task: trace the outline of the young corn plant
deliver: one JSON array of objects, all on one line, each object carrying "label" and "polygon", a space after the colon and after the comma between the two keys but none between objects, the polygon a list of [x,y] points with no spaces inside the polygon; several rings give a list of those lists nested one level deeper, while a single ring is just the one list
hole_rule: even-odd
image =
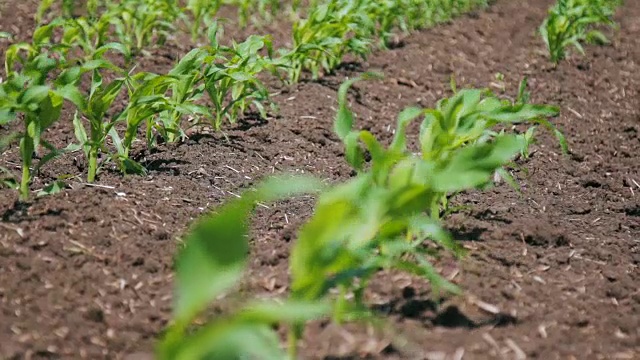
[{"label": "young corn plant", "polygon": [[[56,18],[61,17],[65,19],[71,19],[76,17],[81,13],[85,16],[92,19],[99,17],[99,11],[107,5],[108,1],[106,0],[88,0],[84,1],[72,0],[41,0],[35,15],[35,19],[38,24],[43,24],[47,19],[45,18]],[[60,5],[56,7],[56,2]]]},{"label": "young corn plant", "polygon": [[[322,194],[318,201],[313,217],[301,230],[290,257],[291,298],[309,301],[325,298],[334,287],[340,290],[334,306],[334,318],[339,321],[348,317],[351,310],[362,311],[364,290],[371,276],[382,268],[398,269],[427,278],[434,288],[457,292],[458,288],[440,277],[430,264],[429,258],[433,252],[424,242],[430,240],[439,248],[461,254],[460,249],[441,226],[439,220],[448,207],[448,196],[466,190],[481,189],[491,184],[493,174],[507,164],[524,146],[523,138],[515,134],[496,133],[491,129],[497,125],[511,125],[517,123],[543,124],[557,131],[546,118],[557,115],[557,107],[518,103],[502,100],[485,90],[462,90],[450,98],[441,100],[434,109],[406,108],[398,117],[395,137],[386,149],[369,131],[353,131],[354,116],[347,107],[346,92],[356,79],[343,84],[339,92],[339,108],[335,123],[335,131],[344,143],[347,161],[359,172],[355,178]],[[408,149],[406,129],[409,123],[422,117],[418,154]],[[290,354],[294,355],[301,328],[293,327],[290,333]],[[353,295],[355,307],[349,306],[346,299],[349,294]],[[371,155],[370,165],[365,166],[365,150]]]},{"label": "young corn plant", "polygon": [[188,0],[185,8],[186,12],[190,13],[191,17],[186,19],[193,43],[196,42],[200,37],[203,30],[213,25],[215,17],[223,3],[223,0]]},{"label": "young corn plant", "polygon": [[147,148],[152,148],[156,146],[156,135],[160,135],[166,142],[174,142],[186,136],[180,126],[181,121],[184,116],[201,117],[211,117],[209,109],[203,105],[199,105],[195,102],[202,97],[203,85],[197,85],[194,81],[199,74],[176,74],[160,75],[149,73],[140,73],[127,77],[125,83],[128,89],[129,101],[124,111],[114,121],[126,123],[126,130],[122,138],[112,129],[108,134],[112,138],[118,153],[116,157],[120,168],[123,173],[144,173],[145,169],[130,157],[132,147],[137,139],[140,127],[144,125],[146,129],[145,134]]},{"label": "young corn plant", "polygon": [[369,17],[376,20],[376,35],[380,40],[380,44],[383,48],[389,45],[396,31],[399,30],[406,33],[410,30],[406,21],[408,12],[410,9],[408,1],[396,0],[380,0],[382,1],[371,2],[368,4],[367,11]]},{"label": "young corn plant", "polygon": [[175,29],[174,22],[183,15],[178,5],[176,0],[123,0],[118,2],[108,3],[106,17],[114,27],[116,36],[119,42],[126,46],[129,52],[134,54],[139,53],[144,49],[151,45],[162,45]]},{"label": "young corn plant", "polygon": [[[29,185],[35,172],[42,166],[62,152],[42,138],[44,131],[58,120],[65,97],[65,92],[58,91],[58,87],[64,87],[76,80],[62,75],[58,77],[56,87],[49,81],[49,77],[57,77],[67,65],[66,60],[67,48],[59,44],[52,43],[51,39],[54,29],[58,27],[60,22],[55,21],[47,25],[39,27],[34,31],[31,43],[17,43],[10,46],[7,50],[5,56],[5,72],[7,77],[0,85],[0,126],[19,119],[23,124],[23,130],[11,136],[8,140],[20,142],[20,154],[22,161],[22,174],[19,189],[21,201],[26,201],[29,197]],[[37,156],[39,160],[36,166],[32,169],[35,152],[40,154],[40,146],[49,151],[45,156]]]},{"label": "young corn plant", "polygon": [[[247,262],[248,246],[248,219],[257,203],[277,200],[299,194],[316,192],[323,187],[319,181],[309,178],[274,177],[265,181],[254,190],[245,192],[242,197],[232,200],[215,213],[203,216],[195,225],[186,237],[184,246],[178,254],[176,264],[176,286],[173,318],[156,350],[157,358],[161,360],[220,359],[256,359],[281,360],[288,358],[282,350],[279,338],[273,327],[287,324],[305,322],[325,315],[328,311],[328,305],[321,301],[304,301],[286,300],[277,302],[251,301],[229,314],[208,318],[203,314],[211,302],[228,292],[240,281]],[[197,319],[207,319],[206,324],[193,328],[189,326]]]},{"label": "young corn plant", "polygon": [[283,58],[289,63],[288,75],[290,83],[297,83],[300,79],[302,71],[310,71],[313,79],[319,78],[322,72],[329,73],[335,69],[344,60],[345,56],[350,54],[364,59],[369,54],[375,31],[375,22],[367,16],[366,7],[369,1],[359,0],[354,1],[340,0],[331,0],[326,2],[322,2],[310,9],[308,17],[293,23],[293,49],[282,53]]},{"label": "young corn plant", "polygon": [[280,0],[228,0],[228,4],[238,7],[238,17],[239,23],[242,27],[246,27],[250,21],[255,24],[259,24],[263,22],[271,22],[280,9]]},{"label": "young corn plant", "polygon": [[105,53],[110,51],[114,51],[124,56],[125,60],[130,60],[131,56],[130,49],[121,43],[110,41],[110,34],[111,24],[110,20],[106,15],[95,19],[83,17],[72,18],[65,21],[62,26],[63,32],[61,43],[66,45],[72,48],[76,47],[80,49],[82,53],[82,57],[78,60],[82,62],[103,58]]},{"label": "young corn plant", "polygon": [[[87,159],[88,166],[87,175],[87,182],[92,183],[95,179],[99,169],[98,159],[101,153],[105,154],[109,154],[106,144],[107,138],[115,132],[116,116],[108,113],[113,103],[124,88],[126,78],[122,77],[114,79],[108,83],[104,83],[103,78],[99,69],[93,69],[91,77],[91,84],[88,96],[78,95],[75,102],[78,110],[75,115],[73,120],[75,136],[80,143]],[[88,123],[89,131],[87,132],[82,119]]]},{"label": "young corn plant", "polygon": [[[213,105],[213,125],[215,129],[219,130],[225,118],[231,123],[235,123],[239,115],[245,112],[252,105],[256,108],[262,117],[266,117],[265,104],[271,104],[268,91],[257,75],[266,71],[275,72],[278,65],[276,61],[272,61],[272,43],[270,37],[252,35],[241,43],[235,43],[230,47],[220,45],[215,39],[215,30],[212,30],[210,35],[211,45],[203,49],[202,63],[206,65],[203,74],[204,89]],[[261,51],[266,51],[267,55],[262,55]]]},{"label": "young corn plant", "polygon": [[540,26],[539,31],[549,52],[551,61],[556,64],[565,58],[569,47],[573,46],[580,54],[584,55],[583,42],[598,43],[607,43],[608,39],[600,30],[593,28],[604,26],[615,27],[616,25],[612,18],[616,8],[621,2],[617,0],[559,0],[549,11],[548,16]]},{"label": "young corn plant", "polygon": [[162,112],[158,116],[156,130],[165,141],[172,143],[180,139],[186,138],[186,135],[181,127],[181,121],[184,116],[188,116],[197,123],[203,118],[211,119],[211,112],[208,107],[200,104],[199,100],[203,98],[204,92],[202,65],[203,56],[201,49],[195,49],[183,57],[177,65],[169,72],[168,77],[170,81],[166,97],[170,110]]},{"label": "young corn plant", "polygon": [[[186,136],[180,125],[183,118],[189,116],[196,119],[211,119],[214,129],[219,130],[225,118],[232,123],[251,106],[255,107],[263,117],[266,117],[265,104],[270,103],[268,92],[257,76],[264,71],[274,71],[275,64],[270,55],[264,56],[259,53],[264,50],[271,54],[271,41],[268,37],[251,36],[244,42],[235,44],[231,47],[220,46],[215,39],[215,28],[211,31],[212,45],[192,50],[166,75],[139,73],[128,77],[126,82],[130,101],[117,120],[127,124],[123,139],[112,133],[117,150],[121,171],[139,173],[145,170],[131,159],[130,152],[141,126],[146,123],[146,138],[148,147],[154,147],[157,133],[166,141],[173,142]],[[211,110],[200,101],[206,96],[211,104]]]},{"label": "young corn plant", "polygon": [[401,7],[405,9],[405,15],[403,20],[404,26],[410,30],[415,30],[428,27],[451,20],[457,16],[488,6],[489,0],[445,0],[431,1],[409,0],[399,0]]},{"label": "young corn plant", "polygon": [[146,123],[146,130],[145,134],[148,147],[152,147],[154,143],[154,131],[156,124],[156,119],[159,114],[173,110],[169,100],[165,94],[176,79],[167,75],[159,75],[151,73],[143,72],[127,76],[125,82],[129,100],[125,109],[118,116],[115,122],[123,122],[126,126],[123,139],[114,131],[110,133],[117,151],[118,165],[123,173],[130,173],[141,174],[147,172],[142,165],[131,159],[130,154],[134,143],[138,138],[138,131],[142,125]]}]

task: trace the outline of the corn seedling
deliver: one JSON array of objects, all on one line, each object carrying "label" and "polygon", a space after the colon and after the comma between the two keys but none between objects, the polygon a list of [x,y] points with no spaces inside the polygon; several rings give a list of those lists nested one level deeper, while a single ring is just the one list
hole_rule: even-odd
[{"label": "corn seedling", "polygon": [[146,128],[145,135],[147,147],[152,149],[156,144],[156,134],[160,135],[165,141],[172,142],[185,135],[180,127],[180,122],[183,116],[188,115],[199,117],[203,116],[209,117],[211,112],[205,107],[194,103],[202,92],[202,85],[193,88],[189,85],[194,84],[192,75],[160,75],[149,73],[139,73],[128,77],[125,83],[128,87],[129,101],[126,108],[115,121],[126,123],[126,130],[122,139],[112,130],[109,134],[113,140],[117,150],[120,169],[125,173],[144,173],[145,169],[130,157],[131,149],[138,136],[138,131],[143,124]]},{"label": "corn seedling", "polygon": [[488,5],[488,0],[434,0],[430,1],[418,0],[384,0],[369,2],[367,8],[368,16],[376,21],[377,35],[381,40],[381,46],[387,46],[394,32],[398,30],[405,32],[416,30],[432,26],[452,19],[457,16]]},{"label": "corn seedling", "polygon": [[170,143],[186,137],[180,125],[183,117],[187,115],[195,119],[206,118],[211,118],[211,113],[208,107],[196,103],[203,97],[204,91],[204,86],[202,83],[202,58],[200,50],[196,49],[187,54],[169,73],[170,84],[169,85],[167,99],[170,110],[160,113],[158,117],[158,125],[156,129],[164,140]]},{"label": "corn seedling", "polygon": [[146,171],[142,166],[130,158],[130,153],[134,142],[138,137],[138,131],[142,124],[146,124],[146,136],[147,144],[150,148],[154,142],[154,135],[155,121],[158,114],[171,110],[171,106],[165,94],[174,81],[172,77],[165,75],[159,75],[151,73],[142,72],[134,75],[126,76],[126,83],[129,101],[124,111],[117,117],[116,122],[123,121],[126,125],[125,135],[121,139],[115,131],[110,134],[113,139],[117,152],[118,165],[123,173],[145,173]]},{"label": "corn seedling", "polygon": [[[220,45],[215,39],[215,28],[210,35],[211,45],[203,49],[202,63],[206,65],[203,74],[204,88],[212,103],[214,114],[213,124],[216,129],[220,129],[222,122],[225,118],[232,123],[252,105],[257,109],[262,117],[266,117],[265,103],[269,103],[269,94],[262,82],[258,79],[258,75],[265,71],[274,72],[277,65],[271,58],[272,44],[269,37],[252,35],[241,43],[235,43],[230,47]],[[267,56],[260,55],[260,51],[267,51]]]},{"label": "corn seedling", "polygon": [[[83,17],[93,20],[100,18],[100,12],[108,5],[108,0],[88,0],[84,1],[72,0],[40,0],[35,16],[36,23],[41,25],[47,22],[51,19],[61,18],[66,20]],[[59,4],[57,7],[55,3]]]},{"label": "corn seedling", "polygon": [[[108,14],[99,15],[97,10],[99,5],[98,0],[87,2],[88,16],[71,16],[65,13],[68,11],[63,11],[63,15],[55,18],[52,23],[62,30],[62,35],[60,41],[60,45],[69,49],[72,54],[79,58],[73,59],[77,62],[84,62],[90,60],[101,59],[107,51],[116,51],[122,55],[128,60],[131,56],[129,48],[118,42],[111,41],[112,33],[112,16]],[[56,1],[50,0],[41,2],[37,17],[40,21],[43,15]],[[63,10],[67,6],[73,7],[78,5],[74,0],[63,0],[62,5]],[[80,49],[80,54],[75,50]]]},{"label": "corn seedling", "polygon": [[138,53],[150,45],[155,44],[162,45],[174,30],[174,23],[182,14],[175,0],[123,0],[118,2],[108,3],[106,17],[114,27],[116,36],[119,42],[126,46],[130,53]]},{"label": "corn seedling", "polygon": [[619,0],[560,0],[549,10],[549,14],[540,27],[539,31],[549,52],[551,61],[557,63],[565,58],[567,50],[571,45],[580,53],[584,55],[584,49],[581,42],[607,43],[608,39],[602,32],[592,27],[603,26],[615,27],[615,23],[612,19],[616,8],[620,4]]},{"label": "corn seedling", "polygon": [[362,0],[353,1],[339,0],[331,0],[319,4],[311,9],[308,18],[297,21],[293,27],[293,49],[282,54],[289,64],[289,81],[295,83],[299,81],[302,71],[307,70],[311,71],[313,79],[317,79],[323,72],[329,73],[339,65],[348,53],[363,58],[369,53],[375,25],[363,10],[367,2]]},{"label": "corn seedling", "polygon": [[78,60],[85,61],[103,58],[105,53],[109,51],[114,51],[119,53],[124,56],[127,61],[131,56],[130,49],[126,46],[117,42],[110,42],[110,31],[111,23],[107,16],[103,16],[97,19],[93,19],[82,17],[74,18],[66,20],[62,25],[63,29],[62,44],[69,46],[69,48],[77,47],[82,50],[83,58]]},{"label": "corn seedling", "polygon": [[[52,13],[55,18],[69,21],[65,27],[66,32],[65,39],[73,45],[79,45],[88,54],[94,54],[101,46],[108,45],[126,56],[138,53],[148,46],[154,44],[163,44],[174,29],[174,21],[184,16],[176,0],[133,0],[111,1],[91,0],[86,2],[86,16],[72,16],[74,9],[80,8],[83,4],[73,0],[61,0],[62,13]],[[42,24],[46,13],[54,9],[55,0],[42,0],[36,15],[37,22]]]},{"label": "corn seedling", "polygon": [[[512,124],[522,122],[541,123],[554,128],[545,118],[557,115],[557,109],[549,106],[510,103],[482,90],[462,90],[451,98],[441,100],[435,109],[408,108],[399,115],[394,139],[386,150],[369,131],[352,131],[354,116],[348,108],[346,98],[347,90],[356,79],[343,84],[339,92],[339,109],[335,124],[336,133],[344,141],[347,160],[358,172],[357,177],[323,194],[318,201],[313,217],[301,230],[291,255],[292,298],[310,301],[326,297],[332,288],[340,288],[340,295],[334,308],[336,320],[341,320],[346,315],[339,313],[348,308],[345,295],[353,293],[357,309],[362,309],[362,294],[371,276],[381,268],[394,268],[425,277],[434,287],[456,292],[457,288],[439,276],[431,266],[428,258],[433,252],[424,246],[426,240],[432,240],[440,247],[460,255],[460,250],[439,224],[441,213],[447,209],[447,196],[462,191],[485,187],[490,184],[493,174],[511,161],[512,157],[524,147],[520,136],[505,134],[490,135],[490,129],[499,124]],[[407,149],[406,128],[409,123],[422,116],[423,120],[419,137],[420,152],[415,154]],[[294,328],[290,334],[290,350],[293,355],[300,329]],[[364,149],[371,155],[371,163],[365,168]]]},{"label": "corn seedling", "polygon": [[185,10],[191,14],[191,18],[188,21],[188,25],[191,35],[192,41],[196,42],[199,38],[202,30],[211,26],[214,22],[215,17],[223,3],[222,0],[188,0]]},{"label": "corn seedling", "polygon": [[273,20],[280,8],[280,0],[229,0],[230,4],[237,6],[238,10],[238,16],[239,24],[243,27],[247,26],[250,21],[256,24],[264,21],[269,22]]},{"label": "corn seedling", "polygon": [[[37,172],[39,168],[56,156],[60,154],[59,150],[41,138],[46,129],[58,120],[64,100],[64,94],[60,92],[48,82],[48,77],[58,75],[66,65],[65,55],[68,49],[64,46],[50,42],[54,29],[61,23],[53,21],[51,24],[39,27],[35,30],[31,43],[19,43],[11,45],[6,51],[5,68],[7,79],[0,83],[0,126],[20,117],[24,125],[23,131],[12,136],[10,140],[19,140],[22,163],[22,175],[19,189],[21,200],[26,201],[29,197],[29,185],[32,179],[32,166],[35,153],[39,152],[40,145],[48,150],[47,154],[41,157],[33,172]],[[76,80],[61,75],[58,79],[57,87],[62,87]]]},{"label": "corn seedling", "polygon": [[[37,23],[41,24],[44,20],[45,14],[50,11],[57,1],[55,0],[41,0],[35,15],[35,19]],[[68,19],[73,17],[76,0],[60,0],[60,9],[61,11],[60,16]]]},{"label": "corn seedling", "polygon": [[[356,177],[321,193],[313,216],[301,229],[290,256],[291,294],[288,303],[314,307],[329,301],[335,321],[359,319],[367,312],[364,302],[364,292],[371,277],[381,269],[396,269],[424,277],[430,281],[434,289],[459,292],[458,288],[441,277],[429,262],[442,248],[460,256],[462,251],[440,224],[441,213],[446,207],[446,195],[470,189],[483,188],[490,184],[495,172],[510,161],[524,147],[521,137],[503,132],[495,133],[490,130],[496,125],[521,122],[548,123],[544,117],[557,115],[557,108],[502,100],[483,90],[462,90],[450,98],[441,100],[435,109],[408,108],[399,114],[394,138],[386,149],[370,132],[353,130],[354,115],[348,108],[347,91],[358,78],[343,84],[338,92],[339,107],[335,122],[335,131],[344,143],[346,159],[358,172]],[[187,327],[208,302],[237,282],[247,251],[247,220],[255,203],[279,199],[294,193],[308,192],[322,188],[319,184],[296,178],[272,179],[228,203],[196,226],[178,260],[178,287],[175,319],[159,348],[159,353],[166,358],[194,358],[221,352],[223,328],[235,335],[238,318],[245,319],[244,310],[198,329],[194,335],[186,335]],[[296,311],[296,316],[285,316],[280,312],[259,317],[273,323],[285,318],[290,323],[288,359],[296,359],[297,345],[307,318]],[[420,149],[416,154],[408,149],[406,129],[409,122],[423,118],[419,139]],[[262,349],[261,357],[278,347],[275,337]],[[234,340],[227,340],[235,356],[241,348],[253,354],[251,347],[237,348]],[[371,163],[365,167],[365,149],[371,156]],[[250,329],[262,323],[240,323]],[[323,313],[307,310],[311,318]],[[333,289],[340,290],[336,298],[330,294]],[[291,309],[302,309],[291,304]]]},{"label": "corn seedling", "polygon": [[[94,69],[92,72],[90,92],[87,97],[81,96],[77,96],[76,105],[78,109],[73,120],[75,134],[87,158],[88,166],[87,181],[90,183],[94,181],[99,169],[98,156],[102,153],[108,153],[105,143],[109,135],[115,132],[114,126],[116,122],[114,115],[111,119],[108,113],[113,103],[122,90],[126,80],[124,77],[117,78],[106,84],[103,82],[103,78],[99,69]],[[88,135],[83,122],[83,118],[87,121],[89,126],[89,130]]]},{"label": "corn seedling", "polygon": [[231,314],[217,317],[195,329],[188,328],[199,314],[203,312],[212,301],[228,292],[241,280],[243,271],[246,266],[248,250],[248,219],[257,202],[268,202],[298,194],[317,192],[323,185],[315,179],[275,177],[265,181],[253,191],[248,191],[240,198],[230,201],[214,214],[206,215],[196,223],[185,240],[185,244],[177,256],[176,269],[176,289],[173,319],[157,349],[158,359],[184,360],[197,359],[236,359],[253,358],[279,360],[287,358],[280,346],[279,338],[273,329],[274,325],[304,322],[327,314],[327,305],[320,301],[303,301],[287,300],[276,303],[263,301],[246,304]]}]

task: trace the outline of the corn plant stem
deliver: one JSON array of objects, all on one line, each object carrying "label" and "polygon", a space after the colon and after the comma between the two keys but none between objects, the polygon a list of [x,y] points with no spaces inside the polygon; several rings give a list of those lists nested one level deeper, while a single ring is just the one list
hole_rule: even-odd
[{"label": "corn plant stem", "polygon": [[180,128],[179,124],[180,120],[180,115],[176,112],[172,117],[171,125],[167,126],[167,137],[166,141],[169,143],[173,143],[177,141],[178,137],[177,135]]},{"label": "corn plant stem", "polygon": [[[27,201],[29,197],[29,187],[31,175],[30,168],[32,161],[32,156],[34,148],[33,138],[26,134],[21,140],[20,148],[22,157],[22,175],[20,189],[20,201]],[[26,123],[29,123],[28,119]]]},{"label": "corn plant stem", "polygon": [[344,318],[344,314],[346,310],[347,306],[347,294],[348,290],[345,285],[339,285],[339,293],[337,297],[336,302],[334,309],[334,322],[339,325],[343,322]]},{"label": "corn plant stem", "polygon": [[95,147],[91,147],[89,154],[89,164],[88,171],[87,182],[92,183],[96,180],[95,179],[97,171],[97,163],[98,149]]},{"label": "corn plant stem", "polygon": [[295,360],[297,357],[297,347],[299,338],[298,335],[298,329],[300,325],[298,324],[291,324],[288,331],[288,337],[287,335],[288,345],[288,355],[290,360]]}]

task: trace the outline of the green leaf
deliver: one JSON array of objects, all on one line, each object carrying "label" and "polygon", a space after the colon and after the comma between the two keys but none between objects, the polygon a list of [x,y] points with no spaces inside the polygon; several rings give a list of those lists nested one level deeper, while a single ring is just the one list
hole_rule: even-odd
[{"label": "green leaf", "polygon": [[362,80],[375,79],[381,78],[381,74],[370,72],[355,78],[343,82],[339,88],[338,93],[338,112],[334,124],[334,130],[340,139],[344,141],[344,140],[351,131],[353,127],[353,115],[348,106],[347,95],[349,88],[355,83]]},{"label": "green leaf", "polygon": [[48,91],[48,96],[41,101],[40,106],[37,113],[39,120],[40,132],[46,129],[58,120],[60,116],[64,100],[64,98],[53,91]]},{"label": "green leaf", "polygon": [[390,150],[400,152],[405,151],[406,147],[406,128],[410,122],[414,120],[418,117],[424,114],[424,112],[422,109],[415,107],[410,107],[405,109],[399,114],[397,122],[396,131],[394,138],[390,146]]},{"label": "green leaf", "polygon": [[164,360],[221,359],[249,359],[256,358],[268,360],[282,360],[287,358],[280,348],[280,343],[277,334],[266,325],[240,322],[232,320],[219,321],[208,324],[191,336],[175,343],[164,342],[159,349],[159,359]]},{"label": "green leaf", "polygon": [[505,136],[497,137],[493,143],[479,144],[462,148],[455,152],[443,168],[435,170],[433,177],[433,186],[438,191],[445,192],[454,192],[478,187],[485,184],[489,181],[495,170],[502,166],[511,160],[513,156],[519,152],[523,145],[522,140],[515,136]]},{"label": "green leaf", "polygon": [[130,174],[143,175],[147,173],[146,168],[139,163],[127,157],[120,158],[120,168],[122,172],[126,174]]},{"label": "green leaf", "polygon": [[55,93],[74,104],[80,111],[86,111],[86,103],[85,96],[81,92],[79,88],[74,85],[70,84],[54,90]]},{"label": "green leaf", "polygon": [[19,100],[21,103],[26,104],[39,103],[43,101],[44,99],[48,97],[50,89],[47,85],[36,85],[26,89]]},{"label": "green leaf", "polygon": [[303,176],[297,175],[295,176],[281,175],[267,178],[258,186],[255,192],[256,200],[264,202],[271,202],[290,197],[302,194],[306,194],[317,193],[326,188],[325,184],[317,178],[309,176]]},{"label": "green leaf", "polygon": [[202,59],[205,54],[202,49],[197,48],[192,50],[183,57],[181,59],[179,62],[168,74],[172,76],[189,74],[193,71],[199,69],[202,64]]},{"label": "green leaf", "polygon": [[89,149],[88,142],[88,138],[83,124],[79,116],[77,110],[73,119],[74,133],[76,137],[80,144],[83,148],[84,153],[88,156]]},{"label": "green leaf", "polygon": [[16,119],[16,113],[10,109],[0,109],[0,126],[5,125]]},{"label": "green leaf", "polygon": [[330,304],[322,302],[308,302],[290,300],[279,303],[267,302],[258,302],[247,305],[245,309],[236,316],[243,321],[255,322],[269,324],[276,324],[281,322],[292,323],[307,321],[319,318],[327,314],[330,309]]},{"label": "green leaf", "polygon": [[50,195],[52,195],[60,192],[66,188],[66,184],[62,181],[55,181],[50,184],[37,193],[37,196],[40,197]]},{"label": "green leaf", "polygon": [[554,106],[525,104],[508,107],[503,107],[493,112],[486,114],[486,118],[499,122],[512,123],[528,121],[540,118],[545,118],[557,116],[559,113],[559,108]]},{"label": "green leaf", "polygon": [[345,154],[346,160],[354,169],[358,171],[362,170],[364,163],[364,155],[363,151],[359,145],[360,134],[354,131],[348,134],[343,140],[345,147]]},{"label": "green leaf", "polygon": [[309,177],[275,177],[266,180],[254,191],[247,192],[240,198],[231,201],[217,210],[215,214],[203,217],[191,231],[186,240],[186,247],[178,254],[177,267],[177,288],[176,317],[186,323],[218,295],[227,290],[239,280],[245,265],[248,248],[248,219],[256,201],[272,201],[297,194],[318,191],[321,186],[321,182]]},{"label": "green leaf", "polygon": [[445,230],[439,222],[425,215],[417,215],[410,219],[410,226],[411,232],[417,235],[419,234],[424,237],[431,239],[445,248],[451,251],[458,256],[463,255],[465,251],[463,247],[456,243],[449,232]]},{"label": "green leaf", "polygon": [[245,264],[248,251],[248,230],[247,223],[249,214],[253,207],[251,199],[245,197],[228,203],[218,210],[217,214],[213,216],[206,216],[198,222],[187,237],[185,246],[178,255],[177,262],[177,284],[176,293],[175,316],[181,324],[189,321],[213,299],[234,285],[240,280]]}]

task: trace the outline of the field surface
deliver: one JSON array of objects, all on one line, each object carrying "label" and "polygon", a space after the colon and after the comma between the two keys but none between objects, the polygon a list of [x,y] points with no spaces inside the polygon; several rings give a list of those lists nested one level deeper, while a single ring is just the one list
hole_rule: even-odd
[{"label": "field surface", "polygon": [[[78,179],[69,180],[71,189],[21,205],[14,190],[0,190],[0,359],[148,359],[158,336],[171,316],[174,257],[183,233],[197,216],[274,172],[310,173],[333,182],[353,175],[344,160],[343,145],[333,133],[337,88],[344,79],[372,69],[384,71],[384,80],[358,83],[351,95],[360,126],[388,141],[397,113],[407,105],[433,106],[436,100],[449,93],[449,77],[454,74],[459,87],[501,87],[494,74],[504,73],[506,94],[513,96],[522,77],[528,76],[533,102],[559,105],[563,113],[553,121],[565,132],[571,154],[563,156],[554,138],[543,131],[524,172],[517,173],[522,195],[504,184],[486,192],[465,194],[457,199],[468,206],[447,219],[447,226],[470,252],[459,264],[436,263],[443,275],[463,287],[466,295],[433,302],[428,283],[398,273],[380,273],[367,292],[367,301],[390,321],[384,329],[318,323],[308,327],[300,357],[311,359],[640,359],[640,2],[628,0],[617,14],[619,29],[611,33],[612,45],[587,47],[587,57],[571,57],[554,68],[546,57],[544,46],[536,31],[545,16],[551,1],[498,0],[487,9],[406,37],[393,49],[373,53],[366,62],[345,63],[334,75],[288,87],[267,82],[280,110],[264,121],[249,116],[217,133],[204,131],[193,135],[187,142],[136,155],[150,171],[148,175],[123,177],[115,172],[103,172],[93,187]],[[249,271],[239,293],[274,298],[288,291],[288,250],[299,226],[311,215],[314,203],[310,197],[260,207],[253,221]],[[0,1],[0,28],[26,39],[33,28],[32,16],[36,6],[32,1]],[[143,70],[166,71],[190,46],[176,39],[138,62]],[[69,155],[47,164],[32,188],[36,189],[61,174],[79,174],[82,158]],[[224,37],[240,39],[253,31],[274,34],[276,46],[286,39],[289,23],[260,29],[227,30]],[[61,146],[73,140],[73,128],[64,120],[49,130],[48,139]],[[0,167],[19,167],[18,149],[14,146],[0,156]]]}]

